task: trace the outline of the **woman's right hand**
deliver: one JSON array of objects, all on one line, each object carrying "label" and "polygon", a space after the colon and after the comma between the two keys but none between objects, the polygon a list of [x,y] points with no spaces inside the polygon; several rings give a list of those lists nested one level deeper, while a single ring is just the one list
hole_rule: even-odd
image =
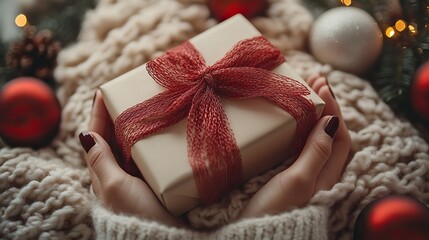
[{"label": "woman's right hand", "polygon": [[119,165],[116,156],[120,156],[116,143],[113,124],[109,116],[103,100],[102,94],[98,90],[95,94],[90,123],[87,131],[81,133],[79,136],[81,143],[85,151],[85,158],[92,180],[92,187],[93,191],[99,200],[107,207],[119,214],[127,214],[139,216],[169,225],[174,226],[182,226],[179,219],[174,218],[163,206],[159,201],[148,185],[140,178],[131,175],[125,172]]}]

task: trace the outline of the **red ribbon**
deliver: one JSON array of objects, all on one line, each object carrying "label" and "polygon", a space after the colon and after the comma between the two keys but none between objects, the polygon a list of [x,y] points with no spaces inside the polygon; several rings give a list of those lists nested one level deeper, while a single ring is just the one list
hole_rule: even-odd
[{"label": "red ribbon", "polygon": [[311,92],[299,82],[288,77],[270,71],[285,61],[280,51],[270,44],[268,40],[261,36],[244,40],[238,43],[221,59],[212,66],[207,66],[203,57],[193,45],[188,41],[168,51],[162,56],[147,63],[147,69],[151,77],[166,90],[143,102],[139,103],[120,114],[115,122],[115,128],[118,144],[122,148],[125,159],[130,160],[131,146],[138,141],[180,121],[187,117],[187,130],[188,158],[193,171],[196,183],[202,202],[206,204],[219,200],[223,194],[240,183],[243,174],[241,157],[226,115],[222,106],[221,98],[244,99],[262,97],[277,105],[295,118],[297,122],[296,133],[296,149],[300,151],[307,136],[317,120],[314,104],[304,97]]}]

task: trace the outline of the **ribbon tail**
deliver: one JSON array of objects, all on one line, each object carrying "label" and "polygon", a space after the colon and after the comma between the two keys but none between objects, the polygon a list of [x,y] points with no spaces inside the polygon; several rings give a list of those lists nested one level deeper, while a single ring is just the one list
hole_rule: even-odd
[{"label": "ribbon tail", "polygon": [[223,194],[239,184],[242,178],[242,166],[240,153],[229,125],[227,117],[223,109],[220,97],[214,94],[213,90],[207,88],[200,91],[196,95],[189,113],[187,135],[189,160],[192,167],[197,187],[199,193],[203,204],[209,204],[220,200]]},{"label": "ribbon tail", "polygon": [[295,139],[294,148],[295,154],[299,154],[302,150],[305,144],[306,140],[314,126],[315,126],[318,120],[316,109],[313,102],[305,96],[311,95],[309,89],[301,83],[291,78],[281,75],[275,74],[272,79],[280,79],[274,82],[287,83],[285,84],[274,84],[278,87],[273,88],[278,90],[273,94],[268,94],[264,96],[267,100],[272,102],[290,114],[296,121]]},{"label": "ribbon tail", "polygon": [[[266,98],[290,114],[296,121],[295,140],[294,147],[295,155],[301,152],[303,148],[307,138],[313,128],[317,122],[317,116],[314,105],[311,101],[306,98],[302,96],[296,96],[292,99],[278,98],[274,96],[267,96]],[[287,93],[279,91],[279,95]]]}]

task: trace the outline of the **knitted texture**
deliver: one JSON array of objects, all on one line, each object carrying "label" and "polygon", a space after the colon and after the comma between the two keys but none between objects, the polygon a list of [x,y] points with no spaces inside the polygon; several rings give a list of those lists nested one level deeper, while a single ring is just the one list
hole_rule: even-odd
[{"label": "knitted texture", "polygon": [[[83,157],[83,151],[78,139],[78,133],[87,129],[94,92],[98,86],[140,65],[217,23],[210,16],[204,0],[100,0],[98,6],[87,14],[78,43],[65,49],[60,53],[55,75],[60,85],[58,95],[63,106],[62,121],[59,134],[50,146],[39,150],[24,148],[9,148],[0,142],[0,238],[13,239],[86,239],[94,237],[90,215],[93,208],[95,224],[109,224],[100,219],[104,216],[114,216],[101,208],[92,206],[88,189],[90,179]],[[330,208],[328,227],[329,239],[350,239],[355,221],[362,208],[375,199],[394,193],[407,194],[425,203],[429,204],[429,164],[428,145],[407,121],[397,118],[366,81],[352,75],[334,70],[328,66],[318,63],[309,55],[305,53],[306,38],[313,20],[308,10],[293,0],[271,0],[266,17],[259,17],[252,20],[253,24],[277,47],[285,54],[288,61],[304,79],[316,71],[327,76],[340,105],[353,142],[350,162],[340,182],[331,190],[318,193],[312,200],[312,204]],[[251,196],[282,167],[255,178],[233,191],[222,202],[203,208],[197,208],[187,213],[191,224],[196,227],[210,227],[223,225],[235,218]],[[155,228],[160,226],[155,223],[145,223]],[[238,226],[233,224],[231,229]]]},{"label": "knitted texture", "polygon": [[316,207],[312,206],[304,209],[298,209],[286,214],[282,214],[277,216],[269,216],[253,219],[249,219],[236,223],[232,223],[225,226],[212,232],[194,231],[169,227],[153,222],[140,219],[135,217],[116,215],[112,219],[112,213],[96,203],[93,209],[94,222],[94,226],[97,231],[97,239],[101,239],[105,240],[112,239],[157,239],[161,240],[166,239],[233,239],[267,239],[290,240],[298,239],[303,240],[323,240],[327,239],[326,233],[327,223],[327,209],[322,207]]}]

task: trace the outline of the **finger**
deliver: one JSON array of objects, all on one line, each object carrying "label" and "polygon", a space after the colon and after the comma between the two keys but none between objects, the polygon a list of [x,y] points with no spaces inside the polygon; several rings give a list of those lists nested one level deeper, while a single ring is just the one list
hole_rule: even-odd
[{"label": "finger", "polygon": [[101,189],[100,183],[96,175],[92,169],[90,168],[88,168],[90,174],[91,180],[90,192],[92,189],[92,191],[101,201],[101,196],[100,187]]},{"label": "finger", "polygon": [[120,167],[117,163],[115,158],[109,146],[105,140],[98,134],[94,132],[82,132],[79,136],[81,143],[84,148],[86,152],[85,158],[87,164],[90,169],[98,179],[102,188],[103,184],[108,184],[113,182],[117,179],[123,177],[125,173]]},{"label": "finger", "polygon": [[312,87],[312,84],[313,86],[315,80],[321,76],[320,73],[315,73],[311,74],[307,79],[307,82],[310,87]]},{"label": "finger", "polygon": [[95,174],[91,168],[89,168],[91,175],[92,185],[91,183],[92,189],[94,193],[97,197],[98,198],[103,201],[102,197],[101,186],[100,182]]},{"label": "finger", "polygon": [[313,83],[312,88],[314,92],[318,93],[321,87],[327,85],[327,81],[325,77],[320,77],[316,79]]},{"label": "finger", "polygon": [[339,121],[338,117],[334,116],[326,116],[321,118],[312,131],[307,139],[306,143],[300,155],[290,168],[290,170],[298,174],[303,174],[301,175],[307,176],[316,182],[317,177],[331,154],[333,138],[335,134],[338,127]]},{"label": "finger", "polygon": [[349,159],[348,157],[351,145],[351,139],[344,121],[340,121],[338,129],[332,145],[332,152],[331,156],[322,169],[319,175],[316,186],[316,190],[327,190],[332,188],[339,180]]},{"label": "finger", "polygon": [[338,104],[331,93],[328,85],[321,87],[318,93],[321,98],[325,101],[325,106],[323,114],[332,115],[338,116],[340,120],[338,129],[332,145],[332,152],[331,156],[321,171],[318,177],[316,186],[316,190],[324,190],[332,188],[334,184],[338,181],[343,171],[347,161],[351,143],[350,135],[349,135],[347,127],[344,121]]},{"label": "finger", "polygon": [[318,177],[316,181],[316,185],[315,190],[317,191],[324,190],[328,190],[332,188],[340,179],[347,161],[350,147],[350,145],[343,141],[344,142],[340,142],[334,143],[332,152],[331,156],[324,166],[320,172]]},{"label": "finger", "polygon": [[91,113],[91,117],[88,129],[90,131],[99,133],[103,138],[108,139],[112,136],[110,136],[111,131],[112,133],[113,125],[107,110],[105,106],[103,98],[100,90],[98,88],[95,93],[94,98],[93,107]]},{"label": "finger", "polygon": [[325,104],[322,115],[334,115],[339,117],[341,121],[341,123],[343,118],[341,112],[340,107],[333,94],[332,91],[328,85],[324,85],[320,87],[320,89],[316,93],[324,100]]}]

